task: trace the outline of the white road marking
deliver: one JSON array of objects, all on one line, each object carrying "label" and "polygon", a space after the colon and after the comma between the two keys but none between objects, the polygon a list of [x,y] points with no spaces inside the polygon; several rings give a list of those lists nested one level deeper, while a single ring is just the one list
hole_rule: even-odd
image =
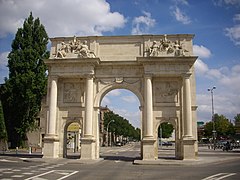
[{"label": "white road marking", "polygon": [[61,178],[60,178],[56,180],[61,180],[71,176],[77,173],[79,171],[75,171]]},{"label": "white road marking", "polygon": [[236,173],[219,173],[205,178],[203,179],[201,180],[220,180],[230,176],[236,175]]},{"label": "white road marking", "polygon": [[4,159],[0,159],[1,162],[18,162],[16,161]]},{"label": "white road marking", "polygon": [[44,175],[49,174],[55,171],[53,170],[51,171],[49,171],[35,176],[25,179],[25,180],[29,180],[37,178]]},{"label": "white road marking", "polygon": [[49,171],[35,176],[25,179],[28,180],[34,180],[32,179],[36,180],[39,179],[37,180],[43,179],[41,180],[45,179],[40,177],[46,175],[48,174],[53,173],[64,175],[64,176],[58,179],[55,180],[61,180],[66,178],[72,175],[77,173],[79,171],[75,171],[71,172],[73,171],[61,170],[51,170],[53,171]]},{"label": "white road marking", "polygon": [[20,178],[24,176],[25,175],[14,175],[10,177],[14,178]]}]

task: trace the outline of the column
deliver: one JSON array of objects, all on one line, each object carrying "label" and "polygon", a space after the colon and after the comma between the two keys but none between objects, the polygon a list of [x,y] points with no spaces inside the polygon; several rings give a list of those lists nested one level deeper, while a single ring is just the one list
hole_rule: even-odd
[{"label": "column", "polygon": [[152,160],[156,159],[155,156],[155,150],[154,145],[156,141],[153,136],[153,114],[152,87],[152,76],[151,74],[147,74],[144,78],[144,114],[143,112],[144,118],[143,129],[144,129],[143,133],[143,137],[141,147],[141,152],[142,160]]},{"label": "column", "polygon": [[60,157],[59,146],[59,142],[58,135],[57,137],[58,132],[56,132],[57,118],[57,85],[58,77],[56,76],[50,76],[50,85],[49,83],[50,89],[49,108],[49,115],[47,121],[48,124],[45,138],[44,138],[43,157],[44,158],[56,158]]},{"label": "column", "polygon": [[145,125],[145,132],[144,137],[153,137],[153,111],[152,94],[152,79],[151,75],[146,75],[145,78],[145,90],[144,88],[145,94]]},{"label": "column", "polygon": [[55,131],[56,129],[56,122],[57,116],[56,118],[57,108],[57,77],[52,77],[51,80],[50,84],[51,88],[50,91],[49,114],[48,125],[47,134],[49,135],[53,135],[53,137],[56,133]]},{"label": "column", "polygon": [[184,86],[183,87],[183,102],[184,120],[184,137],[192,137],[192,117],[191,100],[191,92],[190,79],[191,73],[188,73],[183,75]]},{"label": "column", "polygon": [[84,128],[84,136],[81,140],[82,144],[81,145],[81,160],[87,160],[99,158],[96,156],[97,148],[96,149],[96,144],[98,141],[96,143],[96,137],[94,137],[93,130],[93,75],[89,74],[91,75],[87,75],[86,80],[85,87],[86,85],[85,100],[85,109]]},{"label": "column", "polygon": [[90,75],[86,78],[86,90],[85,107],[85,118],[84,133],[84,137],[92,137],[93,135],[92,131],[93,129],[93,77],[94,76]]}]

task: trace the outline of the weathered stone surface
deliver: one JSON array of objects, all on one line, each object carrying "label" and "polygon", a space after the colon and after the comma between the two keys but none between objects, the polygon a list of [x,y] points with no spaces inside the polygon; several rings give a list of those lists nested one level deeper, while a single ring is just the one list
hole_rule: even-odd
[{"label": "weathered stone surface", "polygon": [[[157,149],[157,129],[161,122],[167,122],[172,123],[175,128],[176,154],[176,159],[190,159],[195,158],[197,150],[196,139],[197,141],[196,122],[195,77],[193,65],[197,58],[193,55],[192,44],[193,35],[185,34],[180,35],[148,35],[126,36],[101,36],[52,38],[51,57],[45,61],[49,69],[48,76],[48,94],[41,115],[41,123],[43,127],[45,138],[47,150],[44,151],[44,156],[55,158],[65,156],[66,150],[66,140],[67,126],[72,122],[80,123],[82,136],[81,159],[99,159],[98,109],[101,103],[102,98],[111,90],[116,89],[127,89],[133,92],[139,99],[141,109],[142,135],[143,135],[141,152],[143,160],[152,160],[157,159],[156,155]],[[58,139],[50,137],[58,137]]]}]

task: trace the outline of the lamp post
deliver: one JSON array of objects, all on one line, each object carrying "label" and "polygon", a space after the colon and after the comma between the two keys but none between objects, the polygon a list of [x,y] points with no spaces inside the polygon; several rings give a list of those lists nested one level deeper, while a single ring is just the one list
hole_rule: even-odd
[{"label": "lamp post", "polygon": [[108,138],[109,140],[108,136],[109,136],[108,132],[109,126],[111,122],[114,122],[114,120],[110,120],[107,125],[107,137],[106,135],[107,139],[106,137],[107,141],[107,146],[109,146],[109,145]]},{"label": "lamp post", "polygon": [[216,86],[211,87],[213,88],[208,88],[208,91],[212,92],[211,93],[212,108],[212,117],[213,129],[212,131],[213,135],[213,139],[214,149],[215,151],[216,145],[216,131],[215,126],[214,111],[213,96],[213,90],[216,89]]}]

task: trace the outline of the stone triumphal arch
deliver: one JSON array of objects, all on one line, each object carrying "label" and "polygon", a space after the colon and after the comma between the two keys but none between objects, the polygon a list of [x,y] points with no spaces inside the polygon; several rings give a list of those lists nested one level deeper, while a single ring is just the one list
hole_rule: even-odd
[{"label": "stone triumphal arch", "polygon": [[99,158],[99,109],[101,101],[105,94],[113,89],[120,88],[128,89],[138,97],[140,104],[142,128],[141,149],[142,160],[153,160],[158,159],[158,153],[157,128],[161,122],[169,122],[174,125],[176,132],[176,159],[195,159],[197,155],[198,151],[197,141],[195,85],[194,63],[198,57],[193,55],[192,44],[193,35],[189,34],[180,34],[176,35],[150,35],[116,36],[60,37],[51,39],[52,45],[49,59],[44,61],[48,67],[48,91],[46,103],[45,112],[42,118],[46,118],[46,126],[44,140],[43,157],[48,158],[56,158],[65,156],[65,137],[66,126],[73,122],[82,126],[81,151],[81,159],[88,160],[94,160]]}]

